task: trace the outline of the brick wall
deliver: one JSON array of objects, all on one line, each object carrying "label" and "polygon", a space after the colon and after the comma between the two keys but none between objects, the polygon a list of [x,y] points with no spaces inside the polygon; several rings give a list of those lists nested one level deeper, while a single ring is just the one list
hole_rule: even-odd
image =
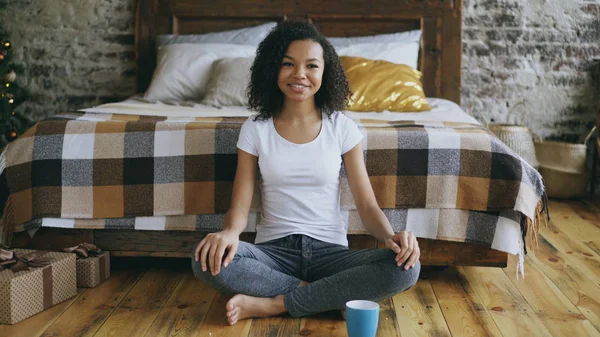
[{"label": "brick wall", "polygon": [[[464,4],[463,31],[463,71],[462,104],[465,108],[472,105],[478,107],[492,119],[499,122],[506,122],[508,110],[516,103],[524,99],[532,108],[526,117],[526,124],[542,137],[575,141],[593,126],[595,115],[593,107],[595,103],[588,68],[592,58],[600,59],[600,1],[558,0],[535,0],[531,1],[513,0],[466,0]],[[516,112],[510,121],[519,120]]]},{"label": "brick wall", "polygon": [[33,98],[19,107],[20,111],[36,120],[60,111],[76,109],[124,99],[135,94],[135,55],[134,46],[135,0],[0,0],[9,3],[4,10],[0,9],[0,21],[5,29],[9,30],[14,49],[15,58],[25,65],[27,73],[19,79],[32,91]]},{"label": "brick wall", "polygon": [[[590,83],[586,68],[590,58],[600,58],[600,1],[562,0],[500,1],[494,0],[465,0],[463,26],[464,38],[462,105],[465,109],[471,105],[478,106],[494,121],[505,121],[507,112],[513,104],[525,98],[533,110],[527,117],[527,124],[543,137],[573,140],[584,134],[592,125],[594,117]],[[33,91],[34,97],[19,108],[36,120],[62,110],[75,109],[123,99],[135,93],[134,25],[136,0],[1,0],[9,4],[0,14],[0,22],[11,31],[16,56],[27,67],[27,74],[19,78]]]}]

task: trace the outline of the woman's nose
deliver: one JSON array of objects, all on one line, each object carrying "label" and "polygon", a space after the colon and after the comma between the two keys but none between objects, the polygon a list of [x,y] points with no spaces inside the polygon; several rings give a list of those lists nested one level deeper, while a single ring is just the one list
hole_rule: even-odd
[{"label": "woman's nose", "polygon": [[297,67],[295,71],[295,76],[299,78],[305,78],[305,71],[304,67],[300,66],[301,67]]}]

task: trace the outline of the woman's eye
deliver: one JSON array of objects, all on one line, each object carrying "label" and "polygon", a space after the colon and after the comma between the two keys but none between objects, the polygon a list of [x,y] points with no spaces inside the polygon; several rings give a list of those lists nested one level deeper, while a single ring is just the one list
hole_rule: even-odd
[{"label": "woman's eye", "polygon": [[314,64],[309,64],[308,67],[311,68],[318,68],[318,65]]},{"label": "woman's eye", "polygon": [[282,66],[287,66],[285,67],[289,66],[292,66],[292,63],[288,62],[284,62],[283,61]]}]

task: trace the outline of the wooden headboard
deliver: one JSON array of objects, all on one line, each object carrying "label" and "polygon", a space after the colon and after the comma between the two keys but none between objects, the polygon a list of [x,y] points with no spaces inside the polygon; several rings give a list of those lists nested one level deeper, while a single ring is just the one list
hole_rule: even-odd
[{"label": "wooden headboard", "polygon": [[462,10],[462,0],[278,0],[221,0],[217,1],[197,0],[138,0],[136,27],[137,85],[138,92],[144,92],[150,83],[156,62],[155,37],[161,34],[197,34],[235,29],[285,19],[299,19],[312,21],[323,35],[334,37],[361,36],[399,32],[417,29],[422,29],[422,44],[419,68],[423,73],[423,85],[427,96],[445,98],[460,104],[461,68],[462,42],[461,38]]}]

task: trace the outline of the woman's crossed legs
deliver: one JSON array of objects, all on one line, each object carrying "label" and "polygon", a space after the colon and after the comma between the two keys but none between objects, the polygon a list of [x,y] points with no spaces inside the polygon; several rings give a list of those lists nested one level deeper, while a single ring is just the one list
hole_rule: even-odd
[{"label": "woman's crossed legs", "polygon": [[201,263],[192,258],[192,266],[196,277],[221,291],[236,294],[226,305],[229,324],[235,324],[238,320],[253,317],[264,317],[282,314],[288,312],[295,318],[329,310],[342,309],[347,301],[358,299],[378,301],[408,289],[416,283],[420,270],[420,263],[413,268],[404,271],[403,265],[397,266],[394,252],[388,249],[351,250],[346,247],[320,241],[304,235],[291,235],[286,237],[261,244],[255,244],[240,242],[233,261],[228,267],[222,268],[219,274],[213,275],[208,271],[202,272]]}]

